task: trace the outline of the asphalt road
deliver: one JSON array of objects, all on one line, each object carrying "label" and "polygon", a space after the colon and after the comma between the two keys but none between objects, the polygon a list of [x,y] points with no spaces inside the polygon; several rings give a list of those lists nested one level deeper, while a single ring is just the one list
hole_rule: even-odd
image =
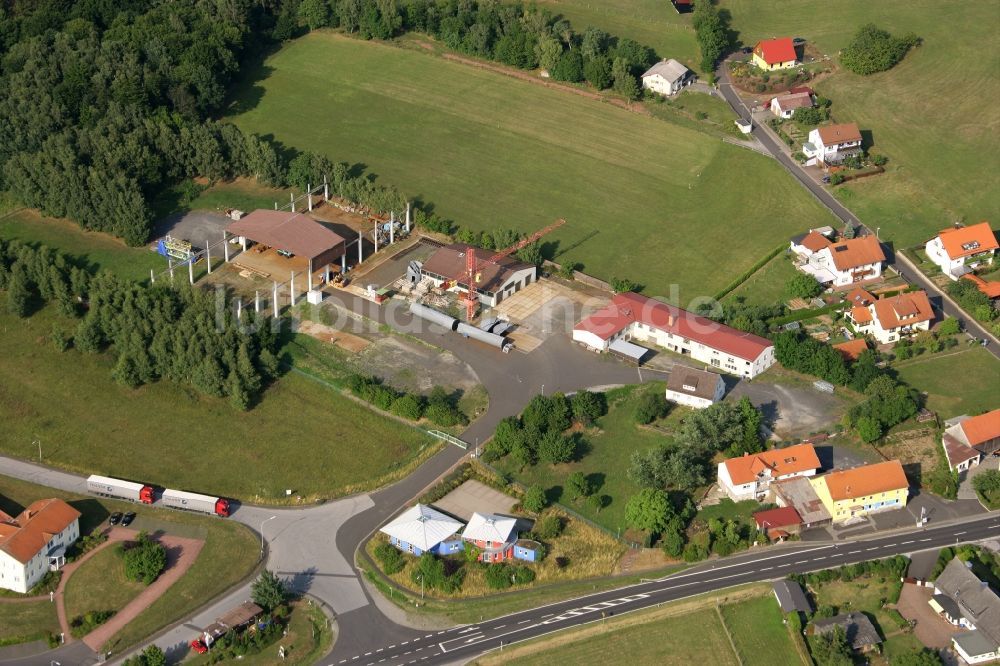
[{"label": "asphalt road", "polygon": [[[782,166],[835,215],[843,222],[863,226],[870,233],[875,233],[836,199],[825,187],[808,176],[804,170],[788,155],[767,128],[754,121],[752,134]],[[915,283],[937,297],[935,305],[947,316],[954,317],[960,321],[964,330],[979,338],[991,341],[986,349],[1000,360],[1000,340],[966,313],[946,294],[922,273],[903,255],[893,253],[889,263],[896,263],[905,280]],[[742,120],[751,120],[751,113],[732,86],[728,74],[727,63],[723,62],[716,73],[720,91],[733,110]]]},{"label": "asphalt road", "polygon": [[778,579],[790,574],[818,570],[850,563],[937,548],[960,542],[975,541],[1000,536],[1000,515],[991,514],[955,523],[867,539],[818,545],[781,546],[700,566],[693,570],[663,578],[553,604],[475,624],[459,626],[447,630],[421,633],[405,640],[389,639],[368,647],[364,652],[322,661],[329,666],[386,666],[460,663],[492,650],[568,628],[602,620],[603,615],[613,616],[741,584]]}]

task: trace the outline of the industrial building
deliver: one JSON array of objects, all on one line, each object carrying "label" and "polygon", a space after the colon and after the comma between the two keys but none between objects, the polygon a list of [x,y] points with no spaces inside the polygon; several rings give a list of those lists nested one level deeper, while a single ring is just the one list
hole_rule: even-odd
[{"label": "industrial building", "polygon": [[834,524],[882,511],[906,507],[909,484],[900,462],[893,460],[829,473],[810,480],[818,496],[831,516]]},{"label": "industrial building", "polygon": [[594,351],[618,353],[638,361],[648,351],[629,340],[653,344],[739,376],[753,378],[775,363],[773,344],[767,339],[739,330],[668,304],[630,292],[615,295],[610,304],[578,323],[573,330],[573,340]]},{"label": "industrial building", "polygon": [[431,279],[435,287],[442,287],[449,291],[465,293],[467,285],[467,252],[473,252],[477,260],[476,286],[475,291],[480,303],[493,308],[505,298],[519,291],[537,280],[537,269],[534,265],[519,261],[511,256],[495,258],[493,252],[462,244],[452,244],[443,246],[434,252],[421,266],[421,274]]},{"label": "industrial building", "polygon": [[718,465],[718,484],[733,501],[739,501],[756,499],[761,500],[767,495],[772,482],[789,478],[815,475],[821,466],[813,445],[809,443],[803,443],[794,446],[741,456],[725,460]]},{"label": "industrial building", "polygon": [[0,511],[0,587],[20,593],[27,593],[51,570],[58,570],[65,562],[65,551],[80,537],[79,520],[81,513],[60,499],[51,498],[36,501],[15,518]]}]

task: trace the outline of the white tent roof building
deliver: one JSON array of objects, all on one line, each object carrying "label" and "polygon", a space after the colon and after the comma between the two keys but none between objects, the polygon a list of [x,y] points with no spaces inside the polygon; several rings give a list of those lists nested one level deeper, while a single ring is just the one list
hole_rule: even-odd
[{"label": "white tent roof building", "polygon": [[516,518],[489,514],[473,513],[468,524],[462,534],[463,539],[471,541],[491,542],[503,544],[512,540],[517,521]]},{"label": "white tent roof building", "polygon": [[423,551],[432,550],[463,527],[461,522],[425,505],[417,504],[402,513],[395,519],[380,529],[380,531],[397,540],[414,546]]}]

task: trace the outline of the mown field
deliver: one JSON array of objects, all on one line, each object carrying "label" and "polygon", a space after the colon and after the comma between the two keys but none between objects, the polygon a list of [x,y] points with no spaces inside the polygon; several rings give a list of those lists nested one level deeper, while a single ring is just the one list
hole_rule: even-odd
[{"label": "mown field", "polygon": [[[871,21],[896,35],[913,31],[925,41],[892,70],[864,78],[841,69],[815,86],[820,93],[834,100],[833,115],[840,122],[857,121],[863,131],[869,131],[876,150],[890,157],[887,174],[837,188],[836,193],[865,223],[882,228],[882,236],[902,247],[919,243],[953,221],[996,220],[1000,214],[1000,192],[994,176],[1000,167],[1000,117],[995,112],[995,101],[1000,98],[1000,49],[995,35],[1000,6],[998,0],[946,4],[931,0],[886,0],[875,4],[864,0],[844,0],[834,3],[821,0],[720,0],[719,6],[731,14],[731,26],[741,43],[751,45],[762,39],[795,35],[806,39],[834,60],[860,26]],[[647,43],[665,57],[696,53],[685,50],[679,27],[690,24],[690,18],[677,16],[667,2],[657,3],[650,0],[554,0],[541,3],[571,19]]]},{"label": "mown field", "polygon": [[414,198],[433,203],[437,213],[477,230],[504,227],[533,231],[561,217],[569,223],[546,240],[557,250],[557,259],[581,262],[585,271],[604,278],[630,277],[646,285],[648,294],[667,294],[671,284],[679,284],[682,303],[697,295],[714,293],[801,226],[831,223],[832,218],[774,162],[708,135],[604,104],[414,51],[315,32],[290,43],[266,61],[261,72],[251,76],[236,96],[234,108],[247,109],[232,119],[245,130],[273,136],[291,147],[324,152],[334,159],[364,165]]},{"label": "mown field", "polygon": [[42,442],[45,462],[82,473],[101,473],[254,501],[282,501],[286,488],[305,497],[324,497],[374,487],[401,471],[431,445],[429,435],[380,416],[298,373],[289,373],[274,383],[251,413],[238,413],[224,400],[208,398],[166,381],[132,390],[115,383],[110,377],[110,358],[71,351],[58,353],[48,339],[54,322],[61,321],[51,307],[24,320],[0,313],[0,402],[0,419],[5,423],[0,450],[22,458],[37,457],[36,439]]},{"label": "mown field", "polygon": [[927,393],[926,408],[936,412],[942,418],[949,418],[963,414],[974,415],[997,407],[997,398],[1000,394],[1000,362],[985,349],[979,347],[967,348],[964,336],[961,340],[958,354],[949,352],[928,356],[923,356],[898,364],[896,369],[901,379],[916,388]]}]

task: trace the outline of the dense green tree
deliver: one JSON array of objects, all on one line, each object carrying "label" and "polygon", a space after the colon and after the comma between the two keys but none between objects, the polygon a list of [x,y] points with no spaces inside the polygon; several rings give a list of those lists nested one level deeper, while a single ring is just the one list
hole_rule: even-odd
[{"label": "dense green tree", "polygon": [[575,500],[591,496],[594,490],[585,474],[579,470],[570,474],[566,480],[566,490],[570,498]]},{"label": "dense green tree", "polygon": [[841,51],[841,63],[848,69],[857,74],[868,75],[890,69],[901,60],[912,47],[919,45],[921,40],[913,33],[909,33],[899,38],[894,38],[887,32],[872,24],[866,24],[860,28],[846,48]]},{"label": "dense green tree", "polygon": [[138,536],[136,542],[124,545],[123,550],[124,576],[130,580],[140,581],[147,585],[152,583],[166,567],[167,559],[165,546],[149,538],[147,534],[142,532]]},{"label": "dense green tree", "polygon": [[926,648],[922,648],[918,650],[912,650],[893,654],[890,660],[890,666],[943,666],[944,663],[936,651]]},{"label": "dense green tree", "polygon": [[672,507],[665,492],[651,488],[644,488],[627,500],[625,511],[625,519],[626,523],[637,529],[658,533],[665,529],[673,515]]},{"label": "dense green tree", "polygon": [[552,464],[571,462],[574,458],[576,450],[576,444],[573,438],[565,436],[561,433],[554,430],[550,430],[544,434],[538,444],[537,451],[539,460]]},{"label": "dense green tree", "polygon": [[607,56],[603,55],[600,55],[584,60],[583,73],[585,80],[598,90],[603,90],[609,87],[613,83],[611,62]]},{"label": "dense green tree", "polygon": [[283,604],[288,596],[284,582],[269,570],[265,569],[251,585],[251,600],[266,611],[272,611]]},{"label": "dense green tree", "polygon": [[707,72],[714,72],[716,65],[731,46],[728,29],[716,6],[709,0],[696,2],[692,22],[702,55],[701,65],[702,69]]},{"label": "dense green tree", "polygon": [[548,70],[551,74],[558,64],[563,52],[563,47],[559,40],[552,36],[548,35],[541,36],[535,46],[536,55],[540,68]]},{"label": "dense green tree", "polygon": [[534,485],[526,489],[522,502],[524,508],[533,513],[539,513],[547,506],[548,502],[544,491],[540,486]]},{"label": "dense green tree", "polygon": [[571,406],[573,418],[581,424],[588,425],[592,423],[607,412],[607,402],[603,393],[597,393],[585,390],[580,390],[571,399]]},{"label": "dense green tree", "polygon": [[20,269],[20,265],[16,264],[11,272],[10,277],[7,281],[6,286],[7,309],[11,313],[18,317],[27,317],[29,310],[29,304],[31,296],[27,278],[24,271]]},{"label": "dense green tree", "polygon": [[666,400],[664,394],[658,391],[654,392],[646,391],[641,393],[635,403],[633,415],[636,422],[642,425],[648,424],[655,420],[662,418],[669,412],[669,405]]},{"label": "dense green tree", "polygon": [[328,0],[302,0],[298,8],[298,17],[312,30],[329,25],[331,17],[331,8]]},{"label": "dense green tree", "polygon": [[786,291],[789,296],[793,298],[797,298],[810,299],[819,295],[823,290],[822,285],[812,276],[801,272],[797,272],[786,285]]},{"label": "dense green tree", "polygon": [[630,70],[628,63],[624,58],[618,57],[612,61],[611,75],[614,91],[629,101],[638,100],[639,92],[639,87],[635,77]]}]

